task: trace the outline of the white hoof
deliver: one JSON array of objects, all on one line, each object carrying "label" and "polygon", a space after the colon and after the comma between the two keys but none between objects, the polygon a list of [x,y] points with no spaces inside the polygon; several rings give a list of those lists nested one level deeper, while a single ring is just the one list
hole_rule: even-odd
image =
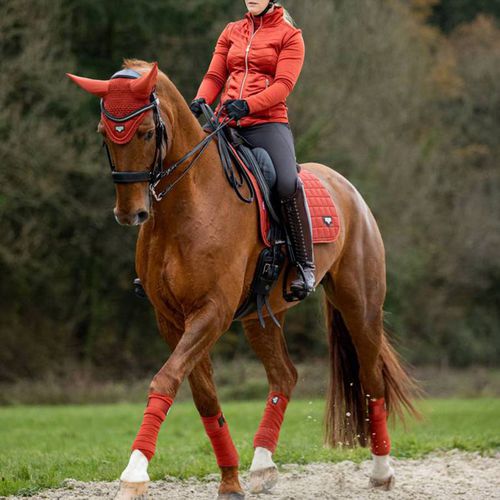
[{"label": "white hoof", "polygon": [[115,495],[115,500],[146,500],[148,496],[147,491],[149,482],[137,482],[131,483],[123,481],[120,481],[120,487],[118,492],[116,496]]},{"label": "white hoof", "polygon": [[390,463],[390,456],[386,455],[382,456],[372,455],[373,463],[373,469],[369,484],[372,487],[388,491],[394,487],[395,483],[395,479],[394,470]]},{"label": "white hoof", "polygon": [[147,470],[149,462],[144,454],[138,450],[134,450],[131,455],[128,465],[120,476],[120,485],[119,490],[114,500],[142,500],[147,498],[147,490],[150,479]]},{"label": "white hoof", "polygon": [[393,475],[388,478],[384,480],[377,479],[372,477],[369,482],[369,486],[373,488],[380,489],[384,491],[389,491],[393,489],[395,485],[395,476]]},{"label": "white hoof", "polygon": [[272,488],[277,484],[279,475],[277,467],[273,467],[265,469],[259,471],[255,471],[250,473],[250,480],[249,489],[252,494],[269,493]]},{"label": "white hoof", "polygon": [[253,459],[250,470],[250,483],[249,488],[251,493],[256,494],[269,492],[276,484],[278,480],[278,470],[276,465],[273,461],[271,451],[261,447],[257,447],[255,450]]},{"label": "white hoof", "polygon": [[149,482],[150,480],[147,470],[149,463],[146,457],[142,452],[138,450],[134,450],[131,455],[129,462],[127,466],[121,475],[120,480],[127,483],[140,483]]}]

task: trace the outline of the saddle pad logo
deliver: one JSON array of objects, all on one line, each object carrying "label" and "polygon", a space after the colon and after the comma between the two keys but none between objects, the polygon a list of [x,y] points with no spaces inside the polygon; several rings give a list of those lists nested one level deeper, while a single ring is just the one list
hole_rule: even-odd
[{"label": "saddle pad logo", "polygon": [[274,396],[271,401],[273,402],[271,403],[275,405],[279,402],[279,398],[278,396]]},{"label": "saddle pad logo", "polygon": [[323,219],[324,224],[329,227],[331,227],[333,220],[334,219],[330,216],[324,216]]},{"label": "saddle pad logo", "polygon": [[116,132],[121,133],[125,130],[125,126],[121,125],[116,125],[115,128]]}]

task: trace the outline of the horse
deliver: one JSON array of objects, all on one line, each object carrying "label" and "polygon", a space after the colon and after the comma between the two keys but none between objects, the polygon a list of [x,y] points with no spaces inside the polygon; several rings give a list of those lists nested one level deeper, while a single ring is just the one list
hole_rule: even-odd
[{"label": "horse", "polygon": [[[71,79],[85,90],[100,97],[103,112],[98,128],[107,146],[116,186],[115,218],[122,225],[139,225],[135,262],[137,274],[153,307],[160,333],[171,349],[170,356],[150,382],[148,404],[129,462],[122,475],[117,499],[144,498],[149,480],[147,466],[154,453],[158,432],[183,380],[188,378],[194,402],[212,445],[221,473],[218,499],[240,499],[245,497],[238,475],[238,456],[217,396],[210,353],[215,343],[229,328],[237,311],[249,292],[258,257],[263,245],[258,233],[258,214],[254,204],[244,203],[235,195],[223,171],[217,147],[191,112],[185,100],[170,79],[153,63],[131,59],[123,62],[123,74],[136,101],[125,102],[137,122],[128,141],[113,140],[117,132],[123,133],[125,124],[111,132],[105,118],[108,94],[115,81],[92,80],[68,74]],[[385,250],[374,216],[360,194],[348,180],[331,168],[317,163],[303,163],[300,168],[313,172],[327,188],[337,208],[341,226],[338,241],[315,245],[316,282],[323,286],[331,365],[325,417],[325,441],[332,446],[372,445],[373,467],[370,479],[371,486],[389,489],[394,485],[394,471],[389,460],[390,438],[387,429],[388,414],[401,416],[408,411],[416,413],[412,400],[415,384],[390,344],[383,322],[383,308],[386,292]],[[270,303],[279,324],[268,320],[263,328],[254,312],[241,319],[250,346],[264,365],[269,385],[269,393],[262,420],[254,440],[254,456],[250,470],[250,488],[252,492],[269,491],[276,483],[279,474],[272,458],[287,405],[297,381],[297,371],[289,356],[282,328],[287,310],[297,304],[283,299],[282,276],[270,296]],[[197,166],[182,171],[169,167],[183,163],[186,152],[196,150],[198,144]],[[139,110],[134,111],[138,97],[150,96]],[[159,198],[157,189],[168,183],[168,195]],[[151,170],[159,169],[164,173],[151,180]]]}]

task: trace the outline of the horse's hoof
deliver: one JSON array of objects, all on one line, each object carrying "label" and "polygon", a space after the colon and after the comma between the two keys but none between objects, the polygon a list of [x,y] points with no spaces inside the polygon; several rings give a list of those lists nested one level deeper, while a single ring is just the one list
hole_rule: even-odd
[{"label": "horse's hoof", "polygon": [[380,489],[384,491],[388,491],[393,489],[395,485],[395,477],[396,476],[392,475],[390,477],[384,480],[374,479],[376,478],[370,478],[370,482],[369,483],[370,487]]},{"label": "horse's hoof", "polygon": [[219,494],[217,498],[217,500],[244,500],[245,496],[244,493],[225,493],[223,494]]},{"label": "horse's hoof", "polygon": [[249,485],[250,492],[254,494],[267,493],[277,484],[278,480],[278,470],[275,466],[261,470],[250,472],[250,487]]},{"label": "horse's hoof", "polygon": [[148,482],[140,482],[134,483],[130,482],[120,481],[120,487],[118,492],[116,496],[115,495],[115,500],[146,500],[148,496],[147,493],[148,486]]}]

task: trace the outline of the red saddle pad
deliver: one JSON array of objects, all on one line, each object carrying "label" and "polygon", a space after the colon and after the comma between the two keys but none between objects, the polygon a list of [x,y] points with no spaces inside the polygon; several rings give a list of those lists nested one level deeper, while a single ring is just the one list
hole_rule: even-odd
[{"label": "red saddle pad", "polygon": [[307,199],[312,221],[313,233],[313,243],[328,243],[336,241],[338,237],[340,229],[339,219],[335,205],[328,191],[318,177],[309,171],[302,169],[299,176],[304,184]]},{"label": "red saddle pad", "polygon": [[[299,175],[304,185],[307,200],[312,221],[313,237],[314,244],[327,243],[335,242],[338,237],[340,229],[339,219],[335,205],[328,191],[318,177],[309,171],[302,169]],[[262,240],[267,247],[271,246],[267,236],[270,228],[269,216],[261,193],[256,180],[246,165],[240,159],[240,164],[245,168],[253,185],[257,200],[257,204],[259,208],[259,227]]]}]

